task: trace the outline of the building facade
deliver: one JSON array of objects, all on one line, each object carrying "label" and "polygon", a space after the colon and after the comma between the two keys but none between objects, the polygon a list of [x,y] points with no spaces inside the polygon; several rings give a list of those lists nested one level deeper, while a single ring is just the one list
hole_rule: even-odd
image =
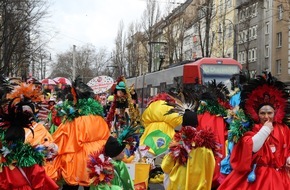
[{"label": "building facade", "polygon": [[[290,83],[290,49],[289,2],[284,0],[212,0],[208,1],[198,0],[196,1],[188,0],[174,9],[169,15],[163,18],[160,22],[153,26],[154,33],[154,37],[151,42],[152,63],[152,67],[155,71],[169,67],[169,66],[178,64],[186,60],[190,60],[208,55],[212,57],[230,57],[239,61],[242,65],[244,71],[246,71],[253,77],[267,71],[272,73],[272,75],[285,82]],[[207,40],[208,48],[205,48]]]}]

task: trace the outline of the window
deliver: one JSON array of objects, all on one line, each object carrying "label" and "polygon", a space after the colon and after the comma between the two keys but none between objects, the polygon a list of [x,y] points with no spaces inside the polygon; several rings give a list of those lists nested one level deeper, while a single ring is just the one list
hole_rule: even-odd
[{"label": "window", "polygon": [[232,32],[233,30],[231,24],[228,29],[228,36],[229,38],[232,37]]},{"label": "window", "polygon": [[278,32],[280,33],[277,33],[277,47],[282,47],[282,32]]},{"label": "window", "polygon": [[278,20],[282,20],[283,16],[283,9],[282,5],[279,5],[278,8]]},{"label": "window", "polygon": [[277,74],[281,74],[282,69],[281,60],[281,59],[277,60],[276,59],[276,64]]},{"label": "window", "polygon": [[252,28],[249,28],[248,35],[249,35],[249,39],[253,38],[252,37]]},{"label": "window", "polygon": [[248,50],[248,61],[251,61],[252,57],[252,50]]},{"label": "window", "polygon": [[257,36],[257,25],[253,27],[252,35],[255,40]]},{"label": "window", "polygon": [[269,45],[266,45],[265,48],[265,57],[268,58],[270,53]]},{"label": "window", "polygon": [[270,0],[266,0],[265,4],[266,2],[265,7],[268,11],[270,7]]},{"label": "window", "polygon": [[255,16],[253,17],[257,16],[257,11],[258,13],[257,9],[258,3],[254,3],[256,4],[253,4],[252,9],[252,16]]},{"label": "window", "polygon": [[252,61],[256,61],[256,48],[255,48],[253,49],[252,50]]},{"label": "window", "polygon": [[219,12],[221,15],[223,11],[223,7],[224,5],[222,1],[222,0],[220,0],[219,5]]},{"label": "window", "polygon": [[269,34],[269,22],[266,22],[265,25],[265,34]]},{"label": "window", "polygon": [[232,7],[232,0],[227,0],[227,5],[228,9],[230,7]]}]

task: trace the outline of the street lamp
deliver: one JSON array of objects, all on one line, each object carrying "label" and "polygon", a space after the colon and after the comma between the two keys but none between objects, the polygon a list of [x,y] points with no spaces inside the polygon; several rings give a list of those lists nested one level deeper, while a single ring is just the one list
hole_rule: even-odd
[{"label": "street lamp", "polygon": [[[149,60],[152,67],[152,62],[154,65],[155,67],[154,72],[156,69],[160,70],[165,58],[164,46],[168,43],[167,42],[152,41],[148,42],[150,50],[149,48]],[[159,67],[158,64],[155,60],[154,63],[153,62],[153,58],[157,58],[159,59]],[[154,46],[152,48],[152,45],[158,45],[157,48]],[[153,57],[153,52],[155,56]],[[164,45],[163,46],[163,47],[160,46]]]}]

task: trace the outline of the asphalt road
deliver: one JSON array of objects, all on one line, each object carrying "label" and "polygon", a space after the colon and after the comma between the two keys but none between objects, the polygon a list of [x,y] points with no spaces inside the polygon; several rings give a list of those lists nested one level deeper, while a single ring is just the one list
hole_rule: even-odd
[{"label": "asphalt road", "polygon": [[149,184],[149,190],[164,190],[163,184]]},{"label": "asphalt road", "polygon": [[[149,186],[148,190],[165,190],[162,184],[149,184]],[[79,187],[79,189],[77,190],[83,190],[83,187]]]}]

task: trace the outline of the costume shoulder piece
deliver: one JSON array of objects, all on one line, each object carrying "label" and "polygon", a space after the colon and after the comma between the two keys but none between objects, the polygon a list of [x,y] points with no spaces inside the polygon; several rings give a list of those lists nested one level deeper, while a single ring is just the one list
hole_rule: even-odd
[{"label": "costume shoulder piece", "polygon": [[207,111],[208,112],[213,115],[223,116],[224,118],[227,114],[226,110],[231,108],[230,104],[229,103],[229,91],[225,85],[221,82],[217,84],[215,80],[211,80],[207,85],[204,91],[201,93],[200,98],[200,102],[201,102],[197,113],[201,114]]},{"label": "costume shoulder piece", "polygon": [[169,149],[170,153],[176,161],[180,162],[182,164],[186,164],[189,154],[191,150],[200,147],[204,147],[212,150],[214,154],[218,154],[218,152],[219,146],[215,138],[215,134],[209,131],[203,130],[196,130],[196,129],[189,126],[185,126],[178,132],[174,135],[173,141],[170,146]]},{"label": "costume shoulder piece", "polygon": [[72,100],[68,99],[63,102],[63,104],[57,105],[56,108],[58,111],[58,115],[62,117],[63,117],[63,122],[67,121],[71,121],[80,116],[88,115],[92,114],[93,115],[98,115],[103,116],[103,108],[101,104],[97,101],[94,98],[94,96],[93,89],[89,87],[89,86],[82,82],[80,77],[77,77],[73,83],[72,84],[71,90]]}]

